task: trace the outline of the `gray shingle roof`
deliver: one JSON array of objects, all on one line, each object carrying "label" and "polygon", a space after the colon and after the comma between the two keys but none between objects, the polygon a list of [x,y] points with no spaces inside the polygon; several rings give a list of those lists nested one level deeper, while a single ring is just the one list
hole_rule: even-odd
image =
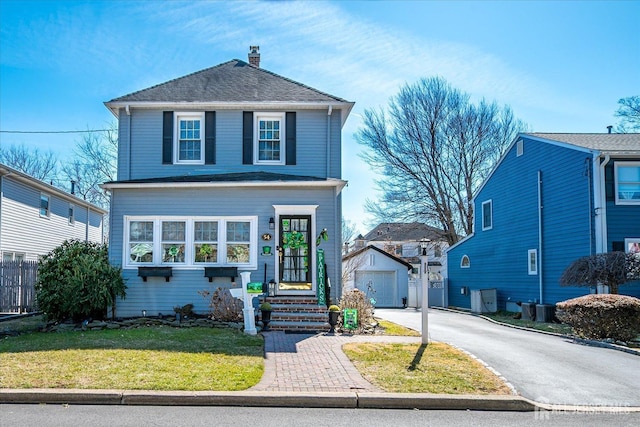
[{"label": "gray shingle roof", "polygon": [[198,102],[207,103],[262,102],[323,103],[348,102],[343,99],[328,94],[263,69],[251,65],[241,60],[234,59],[230,61],[126,95],[114,99],[106,103],[135,102]]},{"label": "gray shingle roof", "polygon": [[601,133],[526,133],[525,135],[566,143],[576,146],[611,154],[636,154],[640,153],[640,133],[617,134]]},{"label": "gray shingle roof", "polygon": [[418,241],[423,238],[434,240],[440,240],[444,239],[444,233],[443,231],[425,224],[415,222],[413,223],[381,223],[363,237],[368,241]]}]

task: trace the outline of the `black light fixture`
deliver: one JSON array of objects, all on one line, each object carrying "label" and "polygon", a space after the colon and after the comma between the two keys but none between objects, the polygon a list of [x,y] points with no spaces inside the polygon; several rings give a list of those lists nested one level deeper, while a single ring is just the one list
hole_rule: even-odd
[{"label": "black light fixture", "polygon": [[275,230],[275,222],[274,217],[270,217],[269,222],[269,229],[273,230],[274,228]]}]

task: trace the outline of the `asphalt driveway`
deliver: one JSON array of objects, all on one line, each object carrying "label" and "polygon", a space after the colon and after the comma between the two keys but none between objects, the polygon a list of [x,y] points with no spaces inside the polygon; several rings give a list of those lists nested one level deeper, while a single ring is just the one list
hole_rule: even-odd
[{"label": "asphalt driveway", "polygon": [[[593,347],[579,344],[569,339],[497,325],[484,319],[466,314],[430,309],[429,314],[429,335],[431,340],[449,343],[473,354],[505,377],[515,388],[520,395],[542,403],[577,405],[627,407],[640,407],[640,356],[605,348]],[[421,312],[413,309],[376,309],[375,316],[421,331]]]}]

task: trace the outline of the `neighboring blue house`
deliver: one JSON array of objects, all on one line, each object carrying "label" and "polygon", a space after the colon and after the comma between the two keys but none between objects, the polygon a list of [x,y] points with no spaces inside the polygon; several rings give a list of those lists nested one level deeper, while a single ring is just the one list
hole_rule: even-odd
[{"label": "neighboring blue house", "polygon": [[346,184],[341,178],[341,130],[352,108],[352,103],[301,84],[260,68],[258,47],[251,47],[249,63],[236,59],[104,103],[119,120],[118,180],[103,185],[112,195],[110,218],[110,259],[113,264],[122,267],[128,288],[126,300],[117,302],[117,316],[137,316],[144,310],[151,314],[171,314],[175,305],[195,304],[195,312],[204,313],[210,309],[198,291],[240,285],[239,272],[249,271],[253,282],[276,280],[275,293],[283,304],[300,300],[316,302],[318,290],[316,238],[326,229],[330,240],[320,239],[333,299],[340,293],[341,245],[341,191]]},{"label": "neighboring blue house", "polygon": [[[640,240],[640,134],[562,134],[531,133],[518,135],[474,197],[474,232],[448,250],[448,293],[450,306],[470,308],[472,289],[497,289],[497,309],[515,308],[515,301],[550,304],[589,293],[589,288],[559,287],[559,278],[568,265],[579,257],[612,251],[630,251]],[[640,286],[633,284],[620,287],[621,293],[640,297]]]}]

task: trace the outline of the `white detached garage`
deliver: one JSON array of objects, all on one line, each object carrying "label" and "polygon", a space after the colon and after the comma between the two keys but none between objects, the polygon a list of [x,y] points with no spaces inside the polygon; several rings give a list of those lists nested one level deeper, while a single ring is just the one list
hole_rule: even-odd
[{"label": "white detached garage", "polygon": [[412,269],[412,265],[401,259],[374,246],[368,246],[343,256],[342,267],[343,288],[345,292],[354,289],[360,289],[370,298],[374,298],[376,302],[375,306],[388,308],[395,307],[403,307],[403,298],[408,298],[408,287],[409,273]]}]

